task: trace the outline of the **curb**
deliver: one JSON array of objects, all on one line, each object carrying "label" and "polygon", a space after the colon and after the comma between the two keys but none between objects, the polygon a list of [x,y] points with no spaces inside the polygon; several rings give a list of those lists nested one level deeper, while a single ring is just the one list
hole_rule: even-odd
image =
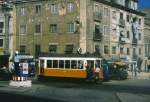
[{"label": "curb", "polygon": [[118,102],[134,102],[132,101],[139,102],[150,102],[150,96],[146,96],[143,94],[136,94],[130,93],[126,93],[122,92],[124,93],[120,92],[122,93],[118,92],[116,93],[116,97],[118,100]]},{"label": "curb", "polygon": [[122,102],[118,95],[118,93],[115,93],[116,99],[117,97],[118,102]]}]

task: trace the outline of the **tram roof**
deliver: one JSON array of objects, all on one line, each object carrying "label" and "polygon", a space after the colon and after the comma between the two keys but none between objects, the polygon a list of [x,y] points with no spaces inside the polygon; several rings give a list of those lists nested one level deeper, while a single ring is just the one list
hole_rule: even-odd
[{"label": "tram roof", "polygon": [[83,57],[96,58],[102,58],[100,55],[96,54],[53,54],[45,53],[41,53],[39,57],[80,57],[78,58]]}]

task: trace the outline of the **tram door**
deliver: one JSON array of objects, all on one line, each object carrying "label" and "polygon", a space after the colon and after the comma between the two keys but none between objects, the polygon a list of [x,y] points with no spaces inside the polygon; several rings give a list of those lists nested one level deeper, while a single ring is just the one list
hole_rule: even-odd
[{"label": "tram door", "polygon": [[45,73],[44,72],[44,60],[40,60],[39,67],[39,74]]},{"label": "tram door", "polygon": [[89,67],[90,68],[94,69],[95,65],[94,67],[94,61],[92,60],[87,60],[87,63]]}]

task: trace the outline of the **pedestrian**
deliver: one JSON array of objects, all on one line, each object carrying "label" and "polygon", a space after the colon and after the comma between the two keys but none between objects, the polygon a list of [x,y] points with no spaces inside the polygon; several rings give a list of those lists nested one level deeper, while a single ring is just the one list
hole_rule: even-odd
[{"label": "pedestrian", "polygon": [[140,73],[141,72],[141,68],[143,61],[143,60],[140,56],[137,61],[137,66],[138,70],[136,70]]},{"label": "pedestrian", "polygon": [[17,50],[15,53],[14,62],[15,73],[18,77],[20,74],[19,63],[19,59],[18,54],[19,54]]},{"label": "pedestrian", "polygon": [[97,65],[95,69],[95,79],[99,79],[99,77],[100,67]]},{"label": "pedestrian", "polygon": [[135,78],[137,75],[137,71],[138,71],[137,67],[134,68]]},{"label": "pedestrian", "polygon": [[150,72],[150,60],[148,60],[148,72]]}]

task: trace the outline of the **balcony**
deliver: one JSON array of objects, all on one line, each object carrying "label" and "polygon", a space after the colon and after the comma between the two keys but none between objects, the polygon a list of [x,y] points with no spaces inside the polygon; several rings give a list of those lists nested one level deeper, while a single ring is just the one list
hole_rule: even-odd
[{"label": "balcony", "polygon": [[102,14],[97,12],[94,12],[94,13],[93,17],[95,21],[101,21],[102,19]]},{"label": "balcony", "polygon": [[124,28],[125,26],[125,20],[121,19],[119,19],[119,26]]}]

